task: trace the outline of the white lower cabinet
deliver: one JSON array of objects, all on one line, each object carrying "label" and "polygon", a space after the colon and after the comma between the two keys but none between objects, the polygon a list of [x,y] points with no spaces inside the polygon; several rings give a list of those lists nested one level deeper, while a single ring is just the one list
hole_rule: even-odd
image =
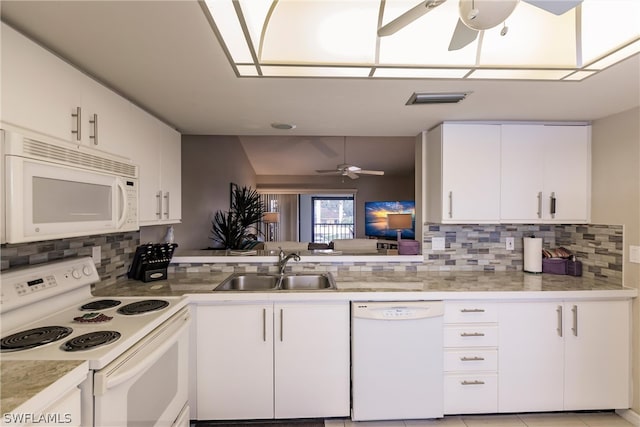
[{"label": "white lower cabinet", "polygon": [[498,392],[497,357],[498,336],[497,311],[496,303],[471,301],[467,302],[445,302],[444,361],[444,414],[497,413]]},{"label": "white lower cabinet", "polygon": [[499,323],[499,412],[547,411],[628,408],[630,404],[630,301],[552,301],[548,302],[517,302],[500,304]]},{"label": "white lower cabinet", "polygon": [[232,304],[199,306],[197,312],[197,416],[198,420],[227,419],[306,418],[348,416],[350,405],[349,384],[349,302],[328,303],[299,303]]}]

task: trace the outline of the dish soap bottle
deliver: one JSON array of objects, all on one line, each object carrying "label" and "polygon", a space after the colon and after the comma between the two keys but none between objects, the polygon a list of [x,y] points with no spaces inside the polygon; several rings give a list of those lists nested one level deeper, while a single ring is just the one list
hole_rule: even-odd
[{"label": "dish soap bottle", "polygon": [[173,226],[168,226],[167,229],[167,231],[164,238],[164,242],[167,243],[171,244],[174,243],[174,230]]}]

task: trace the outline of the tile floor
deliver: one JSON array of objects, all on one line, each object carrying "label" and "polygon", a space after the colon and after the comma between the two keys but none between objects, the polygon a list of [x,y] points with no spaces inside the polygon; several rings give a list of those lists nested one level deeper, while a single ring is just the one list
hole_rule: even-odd
[{"label": "tile floor", "polygon": [[448,416],[442,419],[428,420],[358,422],[337,419],[325,420],[325,427],[456,427],[635,427],[630,423],[613,412],[597,412],[595,413],[550,413],[507,415],[498,415]]}]

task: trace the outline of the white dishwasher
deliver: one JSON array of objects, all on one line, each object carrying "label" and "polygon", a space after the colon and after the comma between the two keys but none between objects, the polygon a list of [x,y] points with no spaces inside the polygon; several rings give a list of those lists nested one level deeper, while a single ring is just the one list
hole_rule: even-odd
[{"label": "white dishwasher", "polygon": [[372,420],[443,418],[443,323],[444,305],[442,301],[378,302],[361,302],[353,301],[352,306],[352,415],[353,421]]}]

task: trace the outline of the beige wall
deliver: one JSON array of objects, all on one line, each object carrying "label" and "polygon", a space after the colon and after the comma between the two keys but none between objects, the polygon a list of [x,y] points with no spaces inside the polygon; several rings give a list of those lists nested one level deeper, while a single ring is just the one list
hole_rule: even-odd
[{"label": "beige wall", "polygon": [[[624,228],[624,260],[623,269],[625,286],[640,288],[640,264],[629,263],[629,245],[640,245],[640,107],[611,116],[593,122],[592,149],[592,224],[622,224]],[[637,297],[633,304],[633,324],[632,328],[633,338],[633,385],[634,395],[632,409],[640,415],[640,304]]]},{"label": "beige wall", "polygon": [[182,140],[182,224],[175,225],[175,240],[181,249],[203,249],[211,245],[210,235],[211,220],[216,210],[229,210],[230,183],[232,182],[240,186],[250,186],[256,188],[256,175],[237,137],[233,136],[195,136],[183,135]]}]

